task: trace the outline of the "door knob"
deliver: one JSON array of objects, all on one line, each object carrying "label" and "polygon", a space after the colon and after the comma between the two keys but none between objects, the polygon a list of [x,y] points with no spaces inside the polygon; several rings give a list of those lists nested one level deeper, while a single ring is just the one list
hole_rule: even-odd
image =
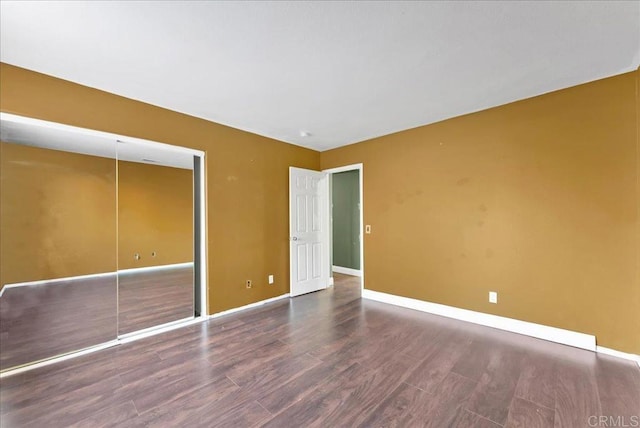
[{"label": "door knob", "polygon": [[294,236],[293,238],[292,236],[292,241],[297,241],[298,239],[298,238]]}]

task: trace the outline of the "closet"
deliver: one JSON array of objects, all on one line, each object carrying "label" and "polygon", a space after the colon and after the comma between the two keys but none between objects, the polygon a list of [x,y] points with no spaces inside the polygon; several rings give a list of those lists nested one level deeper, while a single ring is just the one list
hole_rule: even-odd
[{"label": "closet", "polygon": [[203,303],[206,292],[202,264],[204,248],[202,152],[179,147],[2,113],[0,123],[0,366],[2,372],[75,352],[114,345],[123,340],[191,322],[206,313]]}]

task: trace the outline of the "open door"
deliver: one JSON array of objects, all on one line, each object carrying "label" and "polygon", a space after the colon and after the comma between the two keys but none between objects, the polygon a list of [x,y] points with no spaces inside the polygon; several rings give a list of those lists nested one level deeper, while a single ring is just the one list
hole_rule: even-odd
[{"label": "open door", "polygon": [[290,209],[290,296],[295,296],[323,289],[329,285],[329,270],[328,219],[327,215],[328,197],[328,177],[326,173],[298,168],[290,167],[290,195],[289,199]]}]

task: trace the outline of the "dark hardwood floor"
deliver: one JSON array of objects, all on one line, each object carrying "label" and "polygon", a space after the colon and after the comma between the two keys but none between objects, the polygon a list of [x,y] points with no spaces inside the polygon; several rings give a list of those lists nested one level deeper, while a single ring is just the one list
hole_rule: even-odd
[{"label": "dark hardwood floor", "polygon": [[240,427],[259,426],[282,427],[384,427],[388,426],[473,427],[587,427],[600,416],[618,417],[630,424],[640,413],[640,371],[635,363],[527,337],[361,299],[358,278],[337,275],[334,288],[279,302],[1,379],[1,427],[154,427]]},{"label": "dark hardwood floor", "polygon": [[113,340],[117,337],[117,285],[115,273],[104,277],[87,278],[11,288],[6,288],[0,300],[0,369],[4,370],[13,367],[85,348]]},{"label": "dark hardwood floor", "polygon": [[188,266],[149,272],[133,273],[120,272],[118,286],[118,334],[125,334],[194,316],[194,287],[193,266]]},{"label": "dark hardwood floor", "polygon": [[126,272],[93,278],[80,277],[73,279],[12,288],[7,288],[0,299],[0,369],[7,369],[89,347],[116,339],[118,334],[128,333],[191,317],[194,313],[193,266],[134,273]]}]

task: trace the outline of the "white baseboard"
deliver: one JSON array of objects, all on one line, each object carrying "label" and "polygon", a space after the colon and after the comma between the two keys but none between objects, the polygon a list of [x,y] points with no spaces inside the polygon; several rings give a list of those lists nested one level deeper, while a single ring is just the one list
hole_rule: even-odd
[{"label": "white baseboard", "polygon": [[192,262],[183,262],[185,263],[180,263],[164,265],[153,266],[132,268],[126,269],[118,270],[118,274],[131,274],[147,272],[163,270],[177,269],[182,268],[191,267],[195,264]]},{"label": "white baseboard", "polygon": [[117,272],[108,272],[104,273],[100,273],[84,275],[69,277],[58,278],[43,280],[38,280],[18,283],[6,284],[0,291],[0,298],[6,289],[28,286],[34,286],[48,284],[54,285],[61,282],[66,282],[70,281],[112,276],[116,276]]},{"label": "white baseboard", "polygon": [[135,268],[133,268],[120,270],[116,272],[110,272],[82,275],[69,277],[39,280],[18,283],[6,284],[0,291],[0,298],[6,289],[28,286],[46,285],[54,285],[61,282],[75,281],[103,277],[114,276],[117,274],[123,274],[123,275],[154,271],[174,269],[193,266],[193,262],[187,262],[183,263]]},{"label": "white baseboard", "polygon": [[604,347],[600,346],[596,346],[596,352],[620,358],[629,360],[634,361],[640,366],[640,355],[632,354],[619,351]]},{"label": "white baseboard", "polygon": [[360,270],[349,268],[334,265],[333,267],[332,265],[332,271],[337,273],[355,276],[361,277],[362,275],[362,271]]},{"label": "white baseboard", "polygon": [[260,301],[245,305],[240,307],[234,308],[213,314],[209,315],[209,319],[217,318],[231,314],[260,306],[279,300],[290,297],[288,293],[282,295]]},{"label": "white baseboard", "polygon": [[489,314],[418,300],[365,289],[361,297],[381,302],[451,318],[525,335],[592,351],[596,351],[596,345],[595,336],[557,328]]},{"label": "white baseboard", "polygon": [[329,277],[328,284],[329,287],[334,285],[334,279],[333,277]]}]

